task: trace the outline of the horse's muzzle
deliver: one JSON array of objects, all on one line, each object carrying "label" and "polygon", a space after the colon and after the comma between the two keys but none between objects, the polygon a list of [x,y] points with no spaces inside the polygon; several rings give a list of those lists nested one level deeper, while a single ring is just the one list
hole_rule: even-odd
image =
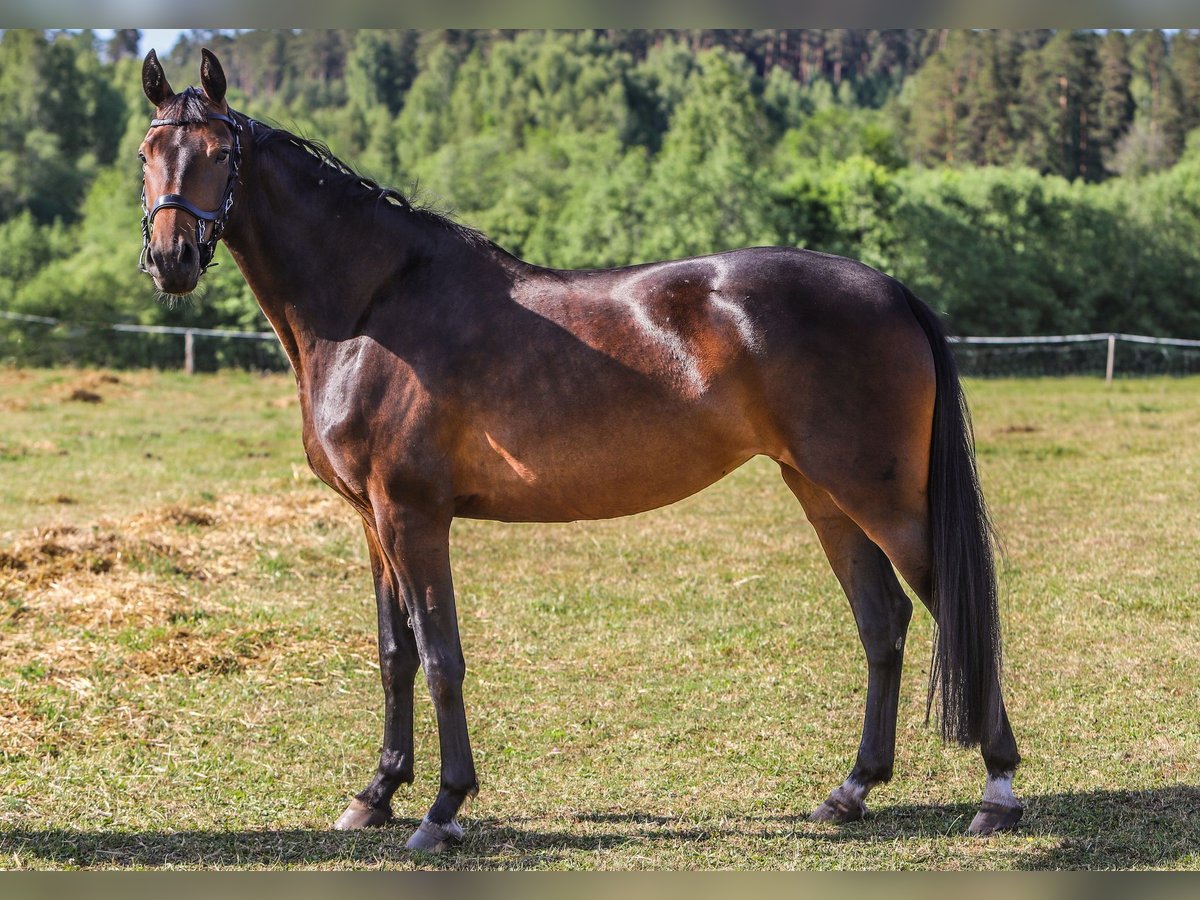
[{"label": "horse's muzzle", "polygon": [[146,268],[159,290],[167,294],[180,295],[188,294],[195,290],[201,273],[200,255],[195,245],[184,236],[176,236],[165,249],[161,245],[151,244],[147,251]]}]

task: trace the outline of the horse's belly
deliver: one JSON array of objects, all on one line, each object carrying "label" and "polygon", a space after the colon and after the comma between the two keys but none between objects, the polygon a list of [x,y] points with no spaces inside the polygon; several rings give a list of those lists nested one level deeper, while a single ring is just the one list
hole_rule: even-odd
[{"label": "horse's belly", "polygon": [[621,517],[665,506],[704,489],[746,462],[754,453],[743,447],[708,443],[699,446],[683,441],[640,448],[616,441],[604,447],[564,447],[555,445],[538,452],[520,453],[489,437],[490,456],[479,459],[458,493],[456,514],[466,517],[510,521],[550,522]]}]

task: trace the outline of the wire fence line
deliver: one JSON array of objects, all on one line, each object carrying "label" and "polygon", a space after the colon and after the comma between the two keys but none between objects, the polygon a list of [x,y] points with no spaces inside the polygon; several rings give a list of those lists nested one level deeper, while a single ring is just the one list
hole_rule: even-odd
[{"label": "wire fence line", "polygon": [[[1116,351],[1118,343],[1199,351],[1200,339],[1167,338],[1118,332],[1095,332],[1057,335],[1007,336],[950,336],[949,341],[959,346],[960,366],[969,374],[1020,374],[1035,367],[1019,361],[1008,366],[996,366],[997,354],[1030,354],[1056,346],[1104,343],[1108,346],[1103,369],[1106,380],[1111,383],[1116,370]],[[189,375],[196,370],[195,342],[198,337],[275,343],[276,335],[271,331],[245,331],[232,329],[179,326],[144,325],[127,323],[66,322],[57,318],[0,310],[0,319],[18,323],[49,326],[79,333],[110,332],[171,336],[183,336],[184,340],[182,366]],[[1173,366],[1147,366],[1145,358],[1126,368],[1136,373],[1164,371],[1180,374],[1200,373],[1200,352],[1183,357]],[[1047,366],[1044,361],[1038,374],[1063,374],[1100,368],[1098,362],[1090,357],[1084,362],[1068,357],[1059,357],[1053,366]],[[210,363],[246,366],[245,354],[214,355]],[[266,368],[287,368],[281,351],[266,356]],[[5,355],[0,344],[0,360]],[[173,359],[180,359],[176,348]]]},{"label": "wire fence line", "polygon": [[949,336],[950,342],[972,345],[1058,344],[1106,341],[1111,340],[1185,347],[1200,347],[1200,340],[1156,337],[1116,332],[1104,332],[1084,334],[1027,336]]},{"label": "wire fence line", "polygon": [[0,310],[0,319],[22,323],[37,324],[76,330],[82,332],[109,331],[121,333],[180,336],[184,337],[183,358],[183,368],[187,374],[193,374],[196,368],[195,341],[196,337],[204,337],[267,342],[273,342],[277,336],[272,331],[246,331],[230,329],[181,326],[144,325],[129,323],[66,322],[57,318],[33,315]]}]

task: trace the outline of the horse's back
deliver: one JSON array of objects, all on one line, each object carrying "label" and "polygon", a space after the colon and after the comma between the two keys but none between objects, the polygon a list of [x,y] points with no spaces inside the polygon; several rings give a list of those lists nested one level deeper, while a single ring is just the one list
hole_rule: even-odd
[{"label": "horse's back", "polygon": [[916,452],[909,448],[880,459],[879,438],[890,430],[921,431],[927,449],[933,367],[928,346],[897,282],[852,260],[790,248],[754,248],[721,254],[612,270],[576,271],[536,270],[514,290],[514,303],[492,333],[498,339],[484,369],[476,373],[457,451],[468,498],[465,514],[505,518],[587,518],[620,515],[660,506],[702,489],[754,455],[765,454],[821,477],[839,453],[850,452],[876,468]]}]

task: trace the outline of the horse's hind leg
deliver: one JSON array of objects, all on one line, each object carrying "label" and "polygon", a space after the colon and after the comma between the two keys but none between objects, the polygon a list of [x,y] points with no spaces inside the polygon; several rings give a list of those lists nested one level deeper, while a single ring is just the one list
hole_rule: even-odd
[{"label": "horse's hind leg", "polygon": [[419,667],[419,657],[414,634],[408,623],[408,615],[398,594],[396,581],[371,524],[365,527],[377,603],[378,619],[378,643],[381,677],[385,698],[383,743],[376,774],[366,788],[357,795],[334,825],[335,829],[346,830],[383,825],[392,819],[390,799],[400,785],[412,783],[414,776],[413,695],[415,676]]},{"label": "horse's hind leg", "polygon": [[[890,651],[883,636],[888,615],[896,615],[884,595],[903,607],[905,623],[911,606],[905,599],[891,569],[893,565],[933,615],[932,564],[928,514],[923,505],[913,502],[914,494],[899,491],[886,495],[883,485],[840,485],[835,505],[831,495],[785,466],[784,478],[804,504],[838,576],[850,597],[868,658],[869,674],[866,721],[862,749],[877,748],[886,723],[887,771],[890,775],[903,633],[888,633],[888,638],[897,641],[889,669]],[[980,835],[1015,827],[1023,813],[1010,785],[1020,757],[998,687],[992,694],[1000,705],[998,713],[987,718],[993,724],[984,730],[979,743],[988,774],[981,805],[968,831]],[[859,762],[847,783],[833,793],[826,807],[856,795],[863,783],[857,774],[865,759],[869,767],[873,756],[860,750]],[[848,817],[824,814],[825,805],[815,815],[847,822]],[[875,589],[859,586],[871,584],[874,577]],[[880,565],[883,571],[871,576]]]},{"label": "horse's hind leg", "polygon": [[828,493],[786,465],[781,467],[785,481],[800,501],[819,538],[832,567],[849,600],[867,658],[868,678],[864,726],[855,765],[844,783],[835,789],[811,817],[815,821],[849,822],[862,818],[866,811],[864,799],[873,786],[890,780],[893,769],[896,722],[905,637],[913,607],[898,583],[888,558],[863,530],[838,507]]}]

